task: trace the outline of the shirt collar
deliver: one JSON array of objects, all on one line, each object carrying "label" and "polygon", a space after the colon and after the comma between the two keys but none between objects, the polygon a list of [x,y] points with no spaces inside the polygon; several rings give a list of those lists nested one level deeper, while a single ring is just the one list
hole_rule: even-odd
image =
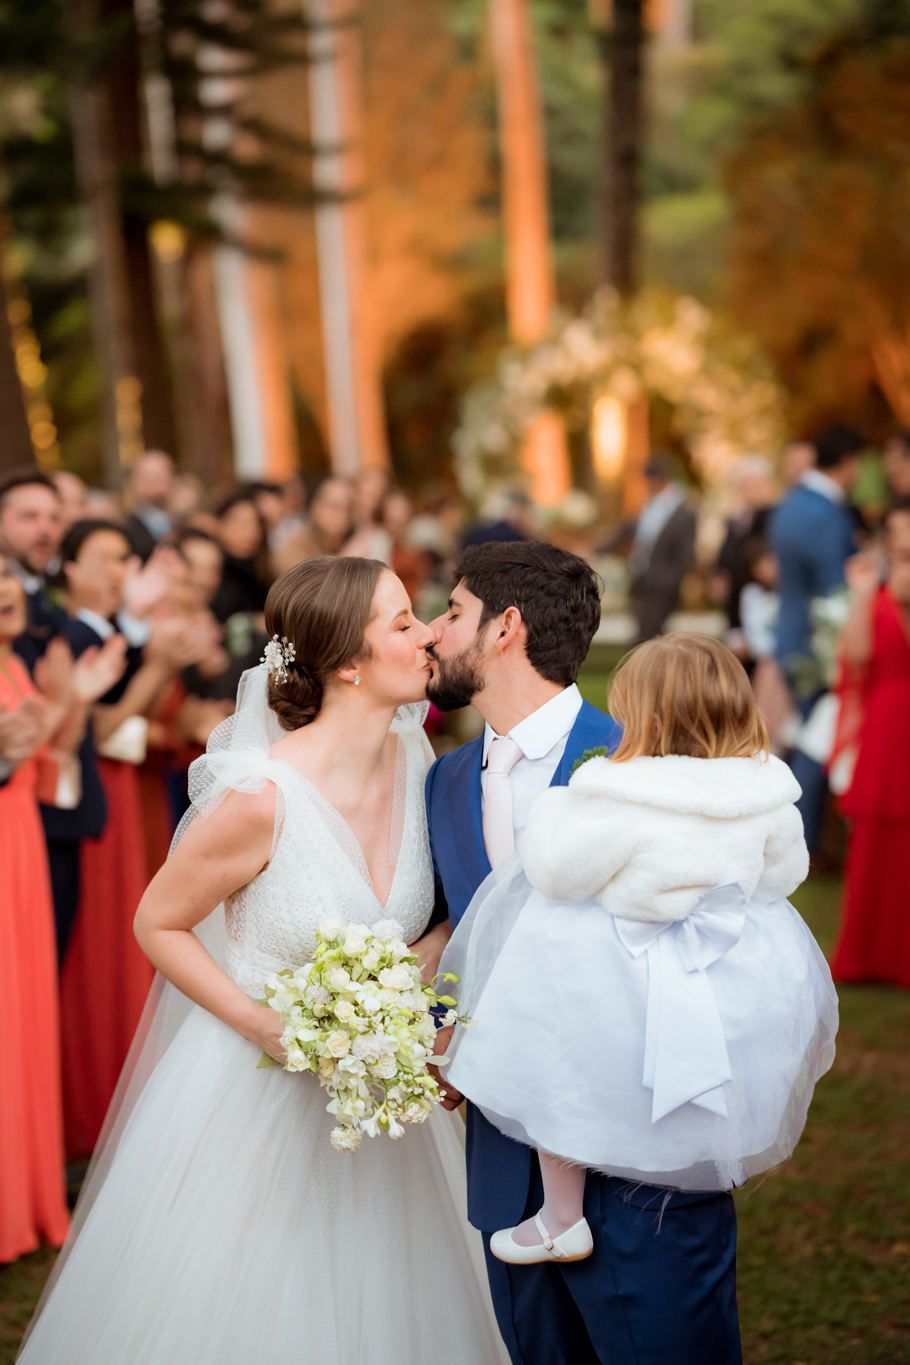
[{"label": "shirt collar", "polygon": [[[577,686],[572,684],[513,727],[509,735],[518,745],[525,757],[532,760],[543,758],[559,741],[568,735],[574,724],[583,700]],[[497,733],[486,722],[483,737],[482,765],[486,766],[490,746]]]},{"label": "shirt collar", "polygon": [[45,580],[42,575],[33,574],[11,556],[7,556],[6,561],[10,570],[20,583],[27,596],[33,596],[43,589]]},{"label": "shirt collar", "polygon": [[116,633],[115,628],[112,623],[99,614],[87,608],[79,608],[74,617],[90,627],[102,640],[106,640]]},{"label": "shirt collar", "polygon": [[801,485],[825,497],[830,501],[841,504],[847,503],[846,493],[840,485],[819,469],[812,468],[805,471],[801,478]]}]

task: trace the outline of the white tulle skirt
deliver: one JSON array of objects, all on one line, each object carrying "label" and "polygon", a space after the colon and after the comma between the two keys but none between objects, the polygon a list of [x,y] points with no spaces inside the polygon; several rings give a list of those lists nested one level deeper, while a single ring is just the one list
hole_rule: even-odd
[{"label": "white tulle skirt", "polygon": [[355,1155],[338,1154],[328,1144],[334,1121],[325,1111],[326,1094],[312,1077],[256,1069],[259,1051],[202,1009],[194,1007],[148,1081],[121,1137],[112,1166],[19,1358],[26,1365],[270,1365],[280,1361],[318,1362],[322,1365],[500,1365],[504,1359],[488,1294],[480,1236],[466,1223],[464,1158],[457,1118],[440,1111],[398,1140],[368,1139]]},{"label": "white tulle skirt", "polygon": [[[455,993],[476,1021],[472,1030],[456,1029],[448,1078],[507,1136],[607,1174],[684,1190],[726,1190],[789,1158],[801,1134],[816,1081],[833,1063],[838,1001],[826,962],[803,920],[787,901],[765,904],[741,899],[738,907],[706,917],[708,936],[721,925],[707,956],[721,955],[698,971],[673,925],[635,955],[628,945],[650,927],[615,919],[595,901],[569,905],[552,901],[530,888],[520,868],[493,875],[481,889],[443,957],[442,967],[462,977]],[[724,914],[735,930],[725,940]]]}]

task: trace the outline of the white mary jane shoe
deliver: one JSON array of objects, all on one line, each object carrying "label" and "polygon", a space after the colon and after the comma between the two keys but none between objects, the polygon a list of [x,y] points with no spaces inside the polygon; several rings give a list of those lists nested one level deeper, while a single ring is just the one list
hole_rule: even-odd
[{"label": "white mary jane shoe", "polygon": [[491,1238],[490,1249],[492,1254],[502,1261],[514,1264],[531,1264],[549,1261],[562,1262],[572,1262],[587,1258],[593,1252],[593,1238],[588,1223],[584,1217],[557,1238],[551,1238],[538,1213],[534,1220],[543,1240],[542,1244],[534,1246],[522,1246],[515,1243],[512,1237],[513,1228],[496,1231]]}]

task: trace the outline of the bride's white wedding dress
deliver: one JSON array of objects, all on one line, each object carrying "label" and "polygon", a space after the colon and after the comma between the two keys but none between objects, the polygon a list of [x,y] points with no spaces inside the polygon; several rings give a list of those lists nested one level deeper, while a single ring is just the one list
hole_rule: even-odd
[{"label": "bride's white wedding dress", "polygon": [[[19,1359],[26,1365],[274,1365],[277,1360],[327,1365],[487,1365],[504,1360],[488,1294],[480,1237],[465,1221],[464,1160],[457,1119],[438,1109],[422,1126],[410,1126],[398,1142],[379,1136],[351,1155],[332,1150],[326,1093],[312,1076],[258,1068],[259,1049],[167,986],[121,1112],[67,1250]],[[416,707],[400,720],[393,820],[394,881],[385,907],[376,899],[361,851],[345,822],[293,766],[270,758],[265,734],[252,715],[241,712],[202,762],[196,805],[209,808],[230,789],[257,790],[272,780],[280,795],[275,844],[268,867],[226,905],[225,970],[252,998],[261,998],[267,974],[313,956],[316,926],[325,917],[368,924],[394,917],[412,942],[427,924],[434,896],[423,797],[425,750]]]}]

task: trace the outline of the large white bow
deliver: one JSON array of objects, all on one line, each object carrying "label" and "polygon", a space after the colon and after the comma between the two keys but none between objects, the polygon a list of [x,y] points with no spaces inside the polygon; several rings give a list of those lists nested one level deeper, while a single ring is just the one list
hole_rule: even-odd
[{"label": "large white bow", "polygon": [[723,1029],[707,970],[739,941],[745,925],[745,897],[741,887],[734,883],[708,891],[686,919],[669,923],[640,922],[617,917],[614,922],[621,941],[634,958],[647,951],[648,991],[643,1085],[653,1091],[652,1122],[657,1121],[689,1101],[723,1117],[728,1116],[722,1087],[732,1079]]}]

